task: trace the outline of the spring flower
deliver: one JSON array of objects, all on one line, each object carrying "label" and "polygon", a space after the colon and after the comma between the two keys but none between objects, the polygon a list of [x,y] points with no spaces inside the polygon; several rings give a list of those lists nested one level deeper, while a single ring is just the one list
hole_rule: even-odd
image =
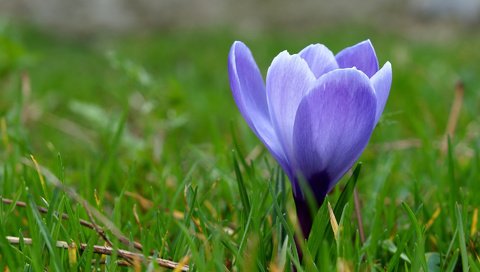
[{"label": "spring flower", "polygon": [[326,46],[319,44],[309,45],[297,54],[291,55],[285,50],[274,58],[268,70],[265,83],[253,57],[247,46],[241,42],[234,42],[229,53],[228,68],[230,84],[234,99],[241,113],[251,129],[263,143],[281,166],[291,182],[299,221],[304,234],[307,238],[312,224],[312,220],[300,182],[305,181],[309,186],[318,204],[322,203],[326,195],[357,160],[366,146],[373,131],[383,111],[389,94],[392,78],[391,64],[388,62],[380,69],[372,43],[368,40],[342,50],[335,56]]}]

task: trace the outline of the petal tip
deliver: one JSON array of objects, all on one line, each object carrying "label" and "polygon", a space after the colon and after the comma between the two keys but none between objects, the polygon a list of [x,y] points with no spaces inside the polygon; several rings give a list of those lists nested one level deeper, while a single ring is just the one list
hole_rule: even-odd
[{"label": "petal tip", "polygon": [[241,41],[235,40],[237,41],[234,41],[230,49],[230,56],[233,56],[238,54],[236,53],[246,52],[250,52],[250,50],[246,44]]},{"label": "petal tip", "polygon": [[243,46],[247,47],[246,46],[242,41],[237,40],[233,42],[232,47],[233,48],[237,47],[238,46]]},{"label": "petal tip", "polygon": [[336,55],[336,59],[338,63],[341,68],[348,68],[354,66],[361,70],[370,77],[374,75],[379,69],[378,59],[373,45],[369,39],[366,40],[346,48],[341,51]]},{"label": "petal tip", "polygon": [[314,43],[316,44],[311,44],[305,47],[302,51],[309,49],[322,48],[326,48],[326,46],[322,44],[318,43]]},{"label": "petal tip", "polygon": [[373,45],[370,39],[367,39],[362,42],[360,43],[368,44],[373,47]]},{"label": "petal tip", "polygon": [[285,51],[280,52],[273,60],[270,66],[271,67],[275,64],[277,64],[281,62],[285,62],[300,61],[305,62],[305,66],[306,64],[306,62],[297,54],[290,54],[287,50],[283,50]]},{"label": "petal tip", "polygon": [[287,51],[289,50],[284,50],[280,52],[277,56],[277,57],[281,57],[284,58],[289,57],[287,58],[294,56],[292,55]]}]

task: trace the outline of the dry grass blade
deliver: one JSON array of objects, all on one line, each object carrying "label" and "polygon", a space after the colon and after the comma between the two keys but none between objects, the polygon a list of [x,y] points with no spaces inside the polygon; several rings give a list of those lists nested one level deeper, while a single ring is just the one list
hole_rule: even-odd
[{"label": "dry grass blade", "polygon": [[5,117],[2,117],[0,120],[0,126],[1,136],[3,144],[5,147],[6,152],[8,155],[11,151],[11,147],[9,138],[7,130],[7,123]]},{"label": "dry grass blade", "polygon": [[[132,263],[135,263],[134,260],[141,260],[145,262],[154,262],[159,265],[165,268],[174,269],[177,271],[189,271],[189,267],[175,262],[159,258],[150,257],[146,258],[141,254],[132,252],[125,250],[120,249],[116,249],[107,246],[93,245],[93,252],[97,254],[108,255],[112,255],[113,253],[117,253],[121,256]],[[68,250],[73,246],[65,241],[56,241],[56,247]],[[20,244],[20,238],[18,237],[7,236],[6,239],[11,244]],[[23,238],[23,243],[27,245],[32,245],[34,241],[30,238]],[[83,251],[90,247],[84,243],[83,243],[76,246],[80,249],[79,250]]]},{"label": "dry grass blade", "polygon": [[250,163],[259,157],[259,156],[262,152],[262,146],[260,145],[258,145],[254,147],[249,154],[245,157],[245,162],[246,160],[249,164]]},{"label": "dry grass blade", "polygon": [[97,136],[93,131],[65,118],[62,118],[50,113],[45,113],[42,119],[42,122],[68,135],[69,136],[86,143],[88,146],[95,147],[97,144],[96,140]]},{"label": "dry grass blade", "polygon": [[189,262],[190,258],[187,254],[186,256],[184,256],[178,264],[176,268],[175,267],[174,272],[180,272],[184,270],[182,270],[185,266],[186,268],[187,263]]},{"label": "dry grass blade", "polygon": [[327,204],[330,220],[331,225],[335,240],[338,241],[339,235],[339,228],[338,221],[336,220],[334,212],[329,202],[327,202]]},{"label": "dry grass blade", "polygon": [[[104,235],[104,231],[105,232],[102,227],[96,226],[91,222],[86,220],[80,219],[79,218],[79,223],[83,226],[96,231],[103,239]],[[15,201],[11,199],[4,198],[0,195],[0,199],[2,203],[11,205],[15,205],[17,207],[27,208],[27,203],[20,201]],[[118,239],[127,246],[131,246],[131,243],[127,237],[123,236],[122,239]],[[44,214],[48,213],[48,209],[44,207],[40,206],[36,206],[39,212]],[[64,220],[69,220],[69,216],[67,214],[61,213],[63,214],[59,215]],[[137,247],[135,247],[136,249],[141,250],[142,250],[142,245],[137,243]]]},{"label": "dry grass blade", "polygon": [[426,224],[425,227],[426,231],[427,230],[433,225],[436,219],[437,219],[441,212],[441,208],[439,207],[437,207],[437,208],[434,212],[432,216]]},{"label": "dry grass blade", "polygon": [[470,235],[473,236],[475,235],[477,231],[478,215],[478,208],[475,208],[473,212],[472,221],[471,229],[470,231]]},{"label": "dry grass blade", "polygon": [[126,191],[125,194],[125,195],[133,198],[137,201],[138,201],[142,209],[147,210],[153,208],[154,205],[152,201],[148,199],[137,193],[133,192]]},{"label": "dry grass blade", "polygon": [[421,147],[422,143],[420,139],[416,139],[415,138],[411,139],[407,139],[397,140],[389,142],[383,143],[379,143],[372,145],[372,149],[377,150],[383,151],[388,150],[386,151],[397,150],[403,150]]},{"label": "dry grass blade", "polygon": [[365,236],[363,224],[363,219],[361,211],[360,201],[357,189],[355,187],[354,190],[354,203],[355,213],[357,218],[359,231],[360,237],[362,244],[364,244],[366,239],[365,240]]},{"label": "dry grass blade", "polygon": [[[93,227],[93,228],[102,239],[109,245],[107,246],[113,247],[113,244],[107,236],[107,235],[103,229],[95,223],[95,219],[94,219],[92,214],[90,210],[86,209],[87,214],[90,220]],[[128,261],[128,262],[133,261],[135,261],[130,263],[130,264],[134,265],[134,264],[137,259],[138,258],[135,258],[132,260],[127,256],[120,250],[118,251],[117,251],[119,256],[124,259]]]},{"label": "dry grass blade", "polygon": [[458,82],[456,85],[453,103],[451,107],[448,121],[443,141],[441,147],[442,154],[446,153],[448,146],[448,137],[453,137],[454,135],[462,107],[464,94],[464,86],[463,82]]}]

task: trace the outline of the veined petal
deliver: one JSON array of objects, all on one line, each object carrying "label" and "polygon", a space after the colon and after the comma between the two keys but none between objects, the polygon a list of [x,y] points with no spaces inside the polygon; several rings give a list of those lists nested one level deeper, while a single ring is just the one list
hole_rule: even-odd
[{"label": "veined petal", "polygon": [[292,145],[293,127],[298,106],[303,97],[311,88],[316,79],[304,59],[297,55],[290,55],[288,52],[284,51],[275,58],[268,70],[266,83],[267,101],[272,122],[277,135],[282,145],[288,160],[291,161],[292,149]]},{"label": "veined petal", "polygon": [[266,100],[265,86],[260,72],[250,51],[246,45],[237,41],[232,45],[229,56],[229,73],[230,83],[234,98],[242,113],[247,113],[249,121],[251,116],[264,121],[268,121],[269,118]]},{"label": "veined petal", "polygon": [[378,60],[374,49],[372,44],[371,44],[370,40],[366,40],[355,45],[344,49],[337,54],[336,57],[337,62],[340,68],[350,68],[355,67],[363,72],[370,78],[378,71],[379,67]]},{"label": "veined petal", "polygon": [[307,180],[316,194],[317,200],[325,196],[317,194],[326,194],[351,166],[356,161],[367,144],[373,130],[376,113],[376,99],[374,91],[369,79],[364,73],[354,69],[338,69],[326,74],[319,79],[311,91],[304,97],[299,106],[295,121],[293,134],[295,161],[294,167],[299,175]]},{"label": "veined petal", "polygon": [[391,86],[392,80],[392,70],[390,62],[387,62],[371,79],[371,81],[375,91],[377,99],[377,108],[376,112],[375,125],[379,119],[382,114],[388,98]]},{"label": "veined petal", "polygon": [[317,79],[322,75],[328,72],[339,68],[337,62],[333,53],[325,46],[321,44],[313,44],[315,45],[310,45],[303,49],[299,54],[308,64],[310,68],[314,74]]},{"label": "veined petal", "polygon": [[262,141],[272,154],[283,167],[287,167],[285,155],[271,122],[268,110],[265,87],[261,74],[250,51],[246,45],[241,42],[237,41],[232,46],[229,55],[228,68],[230,84],[235,102],[244,118],[257,137]]}]

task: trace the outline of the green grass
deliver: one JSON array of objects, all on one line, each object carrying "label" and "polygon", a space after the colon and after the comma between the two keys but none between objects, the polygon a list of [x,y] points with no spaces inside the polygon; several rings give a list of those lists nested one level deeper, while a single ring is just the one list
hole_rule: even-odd
[{"label": "green grass", "polygon": [[[179,262],[183,259],[193,271],[292,271],[292,265],[300,271],[385,271],[479,271],[480,227],[473,217],[480,207],[480,172],[479,74],[480,36],[459,33],[457,38],[440,43],[418,41],[401,33],[369,28],[324,29],[314,33],[280,33],[246,36],[225,31],[143,33],[127,37],[55,37],[24,26],[1,25],[0,34],[0,196],[24,202],[26,207],[0,203],[0,268],[9,267],[10,271],[79,270],[106,269],[110,270],[135,269],[122,266],[120,252],[106,257],[93,253],[93,245],[107,245],[98,232],[81,225],[81,220],[93,221],[104,230],[114,248],[140,252],[122,242],[118,233],[143,245],[141,253]],[[301,244],[305,258],[301,268],[295,245],[295,217],[290,185],[272,158],[242,120],[230,94],[226,65],[229,47],[236,38],[248,44],[264,74],[274,56],[285,49],[295,53],[310,43],[323,42],[335,52],[367,38],[374,43],[380,62],[391,61],[394,73],[392,91],[384,114],[362,159],[362,172],[348,184],[349,173],[329,196],[340,232],[333,236],[326,204],[320,209],[310,242]],[[459,79],[465,84],[465,97],[457,127],[447,150],[440,149],[454,95],[454,86]],[[359,194],[366,241],[361,241],[351,193],[355,181]],[[414,139],[415,146],[393,149],[386,143]],[[84,249],[73,247],[68,250],[56,246],[57,241],[87,245]],[[158,265],[139,262],[137,268],[154,270]],[[9,245],[6,236],[21,237],[19,244]],[[49,208],[41,214],[36,207]],[[31,245],[23,238],[33,238]]]}]

